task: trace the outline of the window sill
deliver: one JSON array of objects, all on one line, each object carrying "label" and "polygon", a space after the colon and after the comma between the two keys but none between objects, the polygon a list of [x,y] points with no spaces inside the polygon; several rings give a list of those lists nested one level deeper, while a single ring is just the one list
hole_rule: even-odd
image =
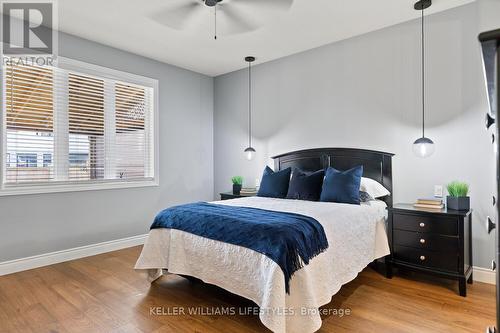
[{"label": "window sill", "polygon": [[56,184],[30,185],[11,187],[7,186],[1,189],[0,190],[0,197],[5,196],[12,196],[23,195],[40,194],[53,193],[72,192],[119,189],[147,187],[156,187],[160,185],[157,180],[142,180],[138,181],[113,182],[99,183],[63,184]]}]

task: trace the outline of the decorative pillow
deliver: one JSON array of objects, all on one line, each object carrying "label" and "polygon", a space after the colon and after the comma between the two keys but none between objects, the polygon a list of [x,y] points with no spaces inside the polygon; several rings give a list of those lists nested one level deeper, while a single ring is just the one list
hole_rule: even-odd
[{"label": "decorative pillow", "polygon": [[369,193],[365,192],[360,190],[359,194],[360,200],[360,202],[368,202],[374,200],[373,197],[371,197]]},{"label": "decorative pillow", "polygon": [[287,194],[290,180],[291,169],[290,167],[277,172],[275,172],[268,166],[266,166],[261,181],[259,189],[257,196],[262,197],[285,198]]},{"label": "decorative pillow", "polygon": [[361,180],[360,186],[360,190],[367,193],[373,198],[377,198],[384,197],[390,195],[390,193],[383,185],[376,181],[370,178],[362,177]]},{"label": "decorative pillow", "polygon": [[363,173],[363,166],[357,166],[346,171],[340,171],[330,167],[327,169],[323,183],[320,201],[354,204],[360,204],[360,198],[359,194],[360,188],[361,177]]},{"label": "decorative pillow", "polygon": [[325,174],[324,170],[319,170],[315,172],[307,174],[298,168],[294,168],[292,173],[292,177],[289,185],[288,192],[286,198],[289,199],[293,199],[313,201],[318,201],[320,197],[323,180]]}]

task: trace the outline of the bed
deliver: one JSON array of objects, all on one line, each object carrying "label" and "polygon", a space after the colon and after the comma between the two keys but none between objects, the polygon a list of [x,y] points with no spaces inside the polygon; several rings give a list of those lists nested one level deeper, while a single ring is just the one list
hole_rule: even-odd
[{"label": "bed", "polygon": [[[218,205],[259,208],[274,211],[296,213],[312,217],[322,225],[330,246],[294,274],[290,281],[290,293],[285,292],[283,272],[277,264],[266,256],[248,248],[206,238],[176,229],[152,229],[136,264],[136,269],[147,270],[149,279],[153,282],[165,272],[195,277],[253,301],[259,306],[259,317],[263,324],[274,332],[313,332],[321,328],[320,306],[327,304],[343,285],[353,280],[369,263],[390,253],[385,221],[387,207],[392,205],[392,196],[387,196],[380,200],[375,200],[357,205],[297,200],[252,197],[213,202]],[[331,166],[337,169],[345,170],[357,165],[364,165],[364,176],[378,181],[392,193],[392,174],[391,159],[393,155],[388,153],[348,148],[324,148],[291,152],[274,157],[275,169],[280,170],[289,167],[297,167],[306,171],[314,171]]]}]

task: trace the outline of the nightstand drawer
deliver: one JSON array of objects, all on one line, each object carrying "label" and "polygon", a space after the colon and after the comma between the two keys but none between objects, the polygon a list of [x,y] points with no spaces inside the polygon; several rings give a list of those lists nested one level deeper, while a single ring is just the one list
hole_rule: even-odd
[{"label": "nightstand drawer", "polygon": [[451,253],[439,253],[426,250],[422,250],[409,247],[395,245],[394,250],[393,257],[398,260],[411,264],[417,265],[425,267],[434,268],[440,270],[456,272],[458,271],[458,258],[457,254]]},{"label": "nightstand drawer", "polygon": [[435,217],[418,215],[414,215],[394,213],[393,216],[393,225],[394,229],[420,232],[454,236],[458,236],[458,219],[447,217]]},{"label": "nightstand drawer", "polygon": [[393,233],[393,242],[397,245],[438,252],[459,253],[459,241],[458,237],[450,236],[445,236],[437,234],[415,232],[413,231],[397,230],[395,229]]}]

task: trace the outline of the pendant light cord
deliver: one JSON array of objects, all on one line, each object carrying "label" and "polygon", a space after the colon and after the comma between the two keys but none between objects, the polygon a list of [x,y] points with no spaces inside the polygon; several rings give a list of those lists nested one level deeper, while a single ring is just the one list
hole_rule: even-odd
[{"label": "pendant light cord", "polygon": [[425,37],[424,28],[424,7],[422,3],[421,18],[421,39],[422,45],[421,49],[422,55],[422,137],[425,137],[425,46],[424,35]]},{"label": "pendant light cord", "polygon": [[214,7],[214,38],[216,41],[217,37],[217,3]]},{"label": "pendant light cord", "polygon": [[251,62],[249,62],[249,69],[248,80],[249,80],[248,84],[249,92],[249,97],[248,104],[249,102],[248,111],[248,124],[249,142],[249,147],[252,147],[251,141],[252,121],[251,112],[252,102],[252,98],[251,91],[252,93],[251,84]]}]

